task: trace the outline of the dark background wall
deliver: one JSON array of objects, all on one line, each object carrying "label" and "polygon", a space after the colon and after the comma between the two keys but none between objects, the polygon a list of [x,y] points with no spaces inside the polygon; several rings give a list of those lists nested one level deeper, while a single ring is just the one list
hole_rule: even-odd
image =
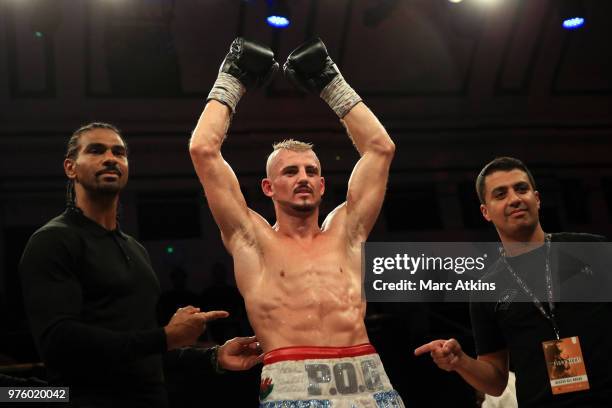
[{"label": "dark background wall", "polygon": [[[23,312],[16,266],[29,234],[63,209],[64,176],[62,168],[65,140],[75,128],[94,119],[113,123],[122,129],[130,146],[131,182],[122,196],[122,229],[141,240],[148,249],[164,290],[171,290],[171,271],[181,268],[186,274],[187,288],[198,294],[214,285],[212,266],[218,262],[226,266],[225,284],[232,286],[231,260],[224,251],[188,156],[187,142],[231,40],[239,35],[271,45],[281,62],[296,45],[315,35],[322,36],[340,69],[388,129],[397,146],[385,205],[370,241],[440,241],[497,240],[494,230],[481,219],[472,182],[482,166],[497,155],[512,155],[522,159],[533,169],[543,201],[542,220],[546,231],[575,230],[612,235],[612,66],[611,29],[612,5],[606,1],[585,1],[588,18],[586,27],[573,33],[561,29],[555,0],[465,1],[455,4],[442,0],[292,0],[293,24],[280,31],[265,25],[266,5],[263,0],[126,0],[122,1],[66,0],[0,1],[0,6],[0,284],[0,352],[8,363],[37,362]],[[247,94],[238,107],[223,153],[238,175],[249,205],[273,222],[272,206],[258,189],[271,143],[289,136],[314,142],[329,186],[322,209],[324,214],[343,201],[347,180],[357,156],[337,119],[319,98],[299,94],[279,75],[267,88]],[[443,373],[426,360],[412,358],[413,347],[438,336],[458,337],[472,350],[470,328],[465,305],[370,304],[367,321],[372,338],[405,400],[420,406],[438,406],[449,396],[425,392],[429,383],[457,391],[452,400],[469,407],[472,392],[453,374]],[[248,331],[248,325],[235,330]]]}]

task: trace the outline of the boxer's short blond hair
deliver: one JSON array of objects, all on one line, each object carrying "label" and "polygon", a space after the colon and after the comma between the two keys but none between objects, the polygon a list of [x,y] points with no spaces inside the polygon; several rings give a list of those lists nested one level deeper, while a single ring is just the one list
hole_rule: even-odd
[{"label": "boxer's short blond hair", "polygon": [[[267,159],[266,166],[266,175],[269,176],[273,160],[276,156],[278,151],[282,149],[297,152],[313,151],[314,144],[300,141],[293,139],[286,139],[284,140],[273,144],[273,150],[270,154]],[[320,163],[315,153],[315,156],[320,167]]]}]

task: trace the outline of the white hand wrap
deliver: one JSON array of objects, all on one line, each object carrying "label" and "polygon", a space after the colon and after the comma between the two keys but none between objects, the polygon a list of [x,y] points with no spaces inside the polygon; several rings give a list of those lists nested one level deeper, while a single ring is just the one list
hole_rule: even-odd
[{"label": "white hand wrap", "polygon": [[342,75],[339,74],[321,91],[320,96],[332,109],[337,115],[341,119],[358,103],[362,101],[361,97],[356,92],[344,79]]},{"label": "white hand wrap", "polygon": [[235,113],[236,107],[239,101],[246,91],[246,89],[240,81],[231,75],[226,73],[220,72],[207,98],[207,101],[213,99],[218,101],[226,105],[231,109],[232,113]]}]

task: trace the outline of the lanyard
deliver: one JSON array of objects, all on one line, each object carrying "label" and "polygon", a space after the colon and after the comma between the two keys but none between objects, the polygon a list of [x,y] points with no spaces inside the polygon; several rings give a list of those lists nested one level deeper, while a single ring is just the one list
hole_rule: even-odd
[{"label": "lanyard", "polygon": [[540,312],[551,324],[555,333],[556,338],[560,340],[560,331],[555,319],[555,309],[553,301],[553,294],[552,275],[550,266],[551,234],[546,234],[545,237],[546,252],[545,261],[545,273],[548,302],[550,313],[547,313],[542,304],[535,294],[531,290],[520,276],[518,276],[507,260],[505,251],[502,245],[499,249],[502,261],[510,274],[512,275],[517,283],[521,288],[532,300],[535,306]]}]

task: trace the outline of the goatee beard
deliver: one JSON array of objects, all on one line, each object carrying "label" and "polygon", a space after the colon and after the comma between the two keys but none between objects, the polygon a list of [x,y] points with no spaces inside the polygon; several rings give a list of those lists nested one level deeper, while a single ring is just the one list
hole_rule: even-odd
[{"label": "goatee beard", "polygon": [[307,215],[311,214],[317,210],[321,203],[320,199],[315,202],[304,202],[298,203],[283,201],[278,203],[282,206],[294,212],[298,215]]},{"label": "goatee beard", "polygon": [[83,188],[89,195],[96,197],[104,198],[108,198],[113,197],[119,194],[123,187],[123,186],[119,184],[107,185],[93,185],[89,183],[84,183],[80,182]]},{"label": "goatee beard", "polygon": [[299,204],[295,205],[295,204],[290,207],[294,210],[301,213],[312,213],[317,207],[316,205],[312,204]]}]

